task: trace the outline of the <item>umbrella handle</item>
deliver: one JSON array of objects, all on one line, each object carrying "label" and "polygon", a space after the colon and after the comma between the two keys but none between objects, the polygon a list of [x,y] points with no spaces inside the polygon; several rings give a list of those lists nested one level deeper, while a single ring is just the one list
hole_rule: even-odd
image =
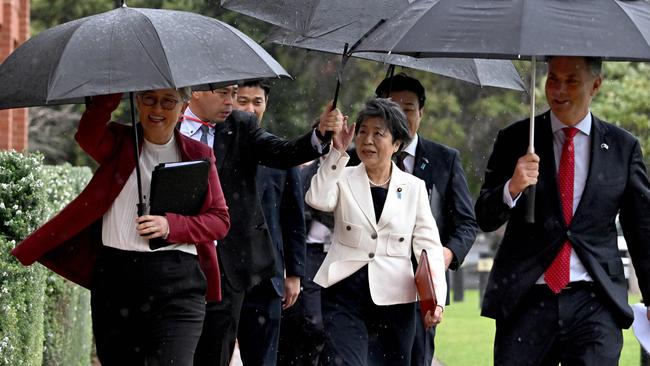
[{"label": "umbrella handle", "polygon": [[524,192],[525,203],[525,222],[533,224],[535,221],[535,203],[536,189],[536,185],[531,185],[526,188]]},{"label": "umbrella handle", "polygon": [[[334,99],[333,97],[332,107],[330,111],[336,110],[340,90],[341,86],[341,76],[342,70],[345,64],[347,59],[348,47],[348,43],[345,43],[340,67],[340,71],[337,74],[337,82],[335,90]],[[322,142],[327,142],[331,141],[333,134],[331,131],[327,131],[324,136],[324,141]]]}]

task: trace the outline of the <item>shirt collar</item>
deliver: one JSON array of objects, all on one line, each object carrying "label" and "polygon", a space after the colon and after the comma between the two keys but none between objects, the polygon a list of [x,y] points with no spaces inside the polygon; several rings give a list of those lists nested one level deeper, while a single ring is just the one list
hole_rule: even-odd
[{"label": "shirt collar", "polygon": [[[200,129],[201,123],[193,121],[189,119],[184,119],[180,127],[180,132],[186,135],[192,135],[192,134]],[[184,116],[185,115],[194,118],[198,119],[198,117],[193,113],[189,107],[185,110]]]},{"label": "shirt collar", "polygon": [[407,153],[411,156],[415,157],[418,140],[418,135],[416,134],[410,142],[402,151],[406,152]]},{"label": "shirt collar", "polygon": [[[592,116],[590,110],[589,110],[585,117],[577,124],[574,127],[578,129],[583,133],[589,137],[592,125]],[[556,117],[552,111],[550,113],[551,125],[553,134],[562,129],[568,127],[564,124]]]}]

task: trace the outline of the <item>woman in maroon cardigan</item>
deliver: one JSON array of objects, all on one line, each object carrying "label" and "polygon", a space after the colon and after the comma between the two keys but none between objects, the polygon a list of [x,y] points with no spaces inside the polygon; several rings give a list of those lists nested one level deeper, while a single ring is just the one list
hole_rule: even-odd
[{"label": "woman in maroon cardigan", "polygon": [[[140,165],[142,173],[142,192],[148,192],[153,168],[157,163],[206,159],[211,162],[207,194],[199,215],[185,216],[169,213],[163,216],[150,215],[136,216],[137,192],[132,128],[109,121],[112,111],[119,105],[120,95],[94,97],[81,119],[76,138],[81,147],[99,163],[99,167],[85,190],[62,211],[19,244],[12,252],[26,266],[38,261],[68,279],[90,289],[93,327],[99,358],[103,365],[191,365],[194,351],[202,329],[206,299],[215,300],[220,298],[219,271],[214,241],[223,238],[229,229],[229,216],[214,163],[213,151],[208,146],[179,134],[174,128],[190,96],[189,88],[145,91],[137,94],[140,123]],[[163,238],[169,245],[153,251],[148,247],[148,239]]]}]

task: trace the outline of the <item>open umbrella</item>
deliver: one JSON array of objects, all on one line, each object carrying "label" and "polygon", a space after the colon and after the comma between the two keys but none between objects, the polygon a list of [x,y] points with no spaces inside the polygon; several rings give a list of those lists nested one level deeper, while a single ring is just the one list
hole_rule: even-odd
[{"label": "open umbrella", "polygon": [[189,12],[153,9],[141,9],[124,6],[110,11],[58,25],[35,36],[16,49],[0,66],[0,109],[58,104],[80,103],[88,96],[166,88],[192,86],[212,87],[250,79],[288,77],[288,73],[258,44],[236,29],[215,19]]},{"label": "open umbrella", "polygon": [[333,40],[348,42],[351,37],[355,41],[360,38],[381,19],[391,17],[410,4],[414,0],[221,0],[221,4],[224,8],[244,14],[292,31],[304,37],[326,37]]},{"label": "open umbrella", "polygon": [[[289,76],[287,72],[260,46],[235,28],[211,18],[188,12],[164,10],[129,8],[124,5],[120,8],[55,26],[30,39],[14,51],[0,67],[0,109],[83,102],[87,96],[129,92],[130,96],[136,160],[139,152],[133,97],[134,91],[192,86],[203,88],[212,88],[247,80]],[[138,214],[142,216],[146,207],[142,198],[139,164],[135,164],[139,193]]]},{"label": "open umbrella", "polygon": [[[287,30],[301,37],[308,38],[311,42],[334,42],[337,46],[335,53],[344,55],[339,70],[332,107],[336,107],[342,77],[341,73],[349,57],[347,50],[347,45],[353,45],[373,31],[377,23],[393,16],[415,0],[260,0],[221,0],[221,4],[224,8],[242,13],[270,23]],[[452,72],[448,70],[452,65],[447,65],[447,76],[466,74],[467,65],[456,65],[462,67]],[[312,43],[313,49],[319,49],[316,44]],[[325,138],[330,138],[332,133],[328,133]],[[402,58],[402,64],[408,61]],[[302,43],[308,48],[307,43]],[[296,43],[291,45],[300,46]]]},{"label": "open umbrella", "polygon": [[[630,60],[635,61],[650,60],[650,4],[642,0],[492,0],[488,1],[466,0],[418,0],[387,21],[380,25],[350,52],[387,52],[419,57],[471,57],[513,59],[530,59],[533,63],[531,70],[531,103],[529,152],[534,152],[534,106],[535,60],[546,56],[576,56],[599,57],[609,60]],[[528,203],[527,218],[531,223],[534,216],[534,187],[527,194]]]},{"label": "open umbrella", "polygon": [[[510,61],[500,60],[457,58],[418,58],[396,54],[361,52],[350,56],[397,66],[407,67],[461,80],[481,86],[490,86],[511,89],[521,91],[525,90],[525,86],[514,66]],[[336,54],[342,54],[345,44],[350,42],[329,39],[325,37],[306,37],[294,32],[280,28],[275,28],[265,40],[279,44],[306,49]]]}]

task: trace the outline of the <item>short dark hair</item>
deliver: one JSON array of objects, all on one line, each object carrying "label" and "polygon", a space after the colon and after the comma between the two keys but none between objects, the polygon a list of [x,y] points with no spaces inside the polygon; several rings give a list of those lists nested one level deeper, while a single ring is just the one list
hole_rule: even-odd
[{"label": "short dark hair", "polygon": [[[602,71],[602,58],[598,57],[590,57],[584,56],[586,57],[581,57],[584,59],[589,71],[593,75],[591,76],[596,76],[601,75]],[[546,62],[548,63],[554,58],[560,56],[551,56],[547,57]]]},{"label": "short dark hair", "polygon": [[355,130],[355,135],[358,134],[362,122],[370,118],[377,117],[385,121],[387,128],[393,137],[393,141],[398,140],[402,142],[400,149],[402,149],[410,143],[411,139],[408,123],[406,116],[399,105],[391,100],[386,98],[376,98],[367,101],[363,110],[360,111],[356,121]]},{"label": "short dark hair", "polygon": [[425,90],[421,83],[416,79],[404,73],[401,73],[384,79],[377,87],[375,91],[376,98],[387,98],[390,96],[390,92],[408,91],[413,92],[417,96],[419,104],[419,109],[422,109],[426,100]]},{"label": "short dark hair", "polygon": [[265,98],[268,98],[271,88],[270,84],[267,80],[261,79],[263,80],[258,80],[248,81],[241,83],[237,86],[242,87],[258,87],[264,90]]}]

